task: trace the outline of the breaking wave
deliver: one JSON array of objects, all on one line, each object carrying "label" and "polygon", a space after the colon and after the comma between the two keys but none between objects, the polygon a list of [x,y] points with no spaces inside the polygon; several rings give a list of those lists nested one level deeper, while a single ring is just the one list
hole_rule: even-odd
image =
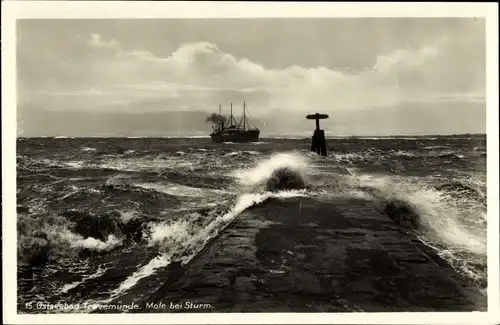
[{"label": "breaking wave", "polygon": [[166,267],[173,263],[178,263],[185,264],[191,261],[205,246],[209,242],[224,230],[239,215],[247,209],[262,203],[271,198],[287,198],[305,195],[301,192],[286,191],[278,193],[249,193],[241,195],[236,201],[230,210],[221,214],[216,210],[210,213],[211,215],[194,214],[188,215],[172,222],[166,222],[154,223],[150,225],[148,239],[148,246],[154,246],[158,248],[161,253],[152,259],[127,278],[114,290],[113,290],[108,298],[99,302],[109,302],[119,297],[135,286],[139,281],[152,275],[158,270]]},{"label": "breaking wave", "polygon": [[308,181],[308,175],[310,174],[311,168],[306,158],[296,153],[279,153],[267,159],[261,160],[256,167],[251,168],[244,170],[239,170],[233,173],[243,187],[248,191],[260,191],[265,190],[272,191],[297,189],[301,189],[305,188]]},{"label": "breaking wave", "polygon": [[437,250],[439,255],[444,259],[461,274],[473,280],[481,287],[486,286],[486,262],[487,246],[486,225],[487,221],[486,206],[486,198],[478,181],[475,188],[471,181],[465,181],[445,182],[440,185],[423,183],[420,179],[369,175],[355,175],[346,177],[340,182],[341,186],[336,188],[338,194],[379,201],[385,207],[385,211],[392,219],[397,218],[401,222],[401,218],[405,219],[406,227],[410,226],[424,243]]},{"label": "breaking wave", "polygon": [[117,238],[114,234],[110,234],[105,238],[97,238],[89,236],[83,236],[74,232],[65,225],[51,226],[45,223],[42,228],[26,233],[20,233],[18,249],[18,259],[22,262],[34,265],[42,265],[46,263],[50,260],[62,257],[75,257],[81,250],[88,250],[98,252],[105,252],[114,249],[122,244],[122,238]]}]

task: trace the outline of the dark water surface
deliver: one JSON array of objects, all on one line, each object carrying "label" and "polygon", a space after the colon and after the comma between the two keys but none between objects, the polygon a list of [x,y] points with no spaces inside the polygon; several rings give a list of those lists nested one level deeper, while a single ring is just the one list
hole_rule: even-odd
[{"label": "dark water surface", "polygon": [[[344,197],[386,201],[397,200],[406,204],[418,213],[420,226],[416,230],[420,239],[433,248],[462,275],[486,291],[486,136],[471,137],[328,139],[329,157],[321,157],[309,152],[310,139],[262,139],[259,143],[241,144],[212,144],[209,138],[20,138],[17,142],[18,282],[18,304],[20,311],[27,312],[25,303],[31,301],[54,303],[60,302],[83,303],[106,302],[132,296],[138,299],[149,294],[162,284],[156,277],[169,265],[176,262],[187,263],[244,210],[271,197],[285,198],[299,196],[312,200]],[[274,206],[272,201],[259,209],[271,213]],[[285,175],[275,173],[285,167],[290,172]]]}]

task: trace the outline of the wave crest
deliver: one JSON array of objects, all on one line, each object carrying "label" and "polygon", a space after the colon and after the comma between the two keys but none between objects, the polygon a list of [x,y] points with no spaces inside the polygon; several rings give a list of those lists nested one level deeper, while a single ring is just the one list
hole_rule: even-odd
[{"label": "wave crest", "polygon": [[305,157],[299,155],[294,153],[279,153],[265,160],[261,160],[257,166],[243,171],[239,171],[234,175],[239,179],[239,183],[248,191],[252,192],[260,190],[271,191],[302,189],[306,187],[308,182],[308,173],[310,169],[308,162]]},{"label": "wave crest", "polygon": [[482,266],[486,261],[486,208],[483,202],[485,198],[481,196],[477,189],[470,184],[459,182],[448,183],[438,186],[409,179],[377,176],[361,175],[357,176],[349,176],[343,184],[347,188],[341,187],[340,189],[345,195],[350,193],[354,189],[360,190],[366,194],[366,199],[380,201],[386,214],[405,230],[413,232],[425,243],[436,249],[439,255],[446,260],[460,273],[470,278],[476,279],[486,279],[486,271]]}]

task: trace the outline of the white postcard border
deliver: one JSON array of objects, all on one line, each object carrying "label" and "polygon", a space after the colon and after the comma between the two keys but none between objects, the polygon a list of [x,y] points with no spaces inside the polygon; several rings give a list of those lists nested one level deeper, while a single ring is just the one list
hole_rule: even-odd
[{"label": "white postcard border", "polygon": [[[357,324],[367,323],[376,324],[494,324],[500,322],[499,277],[500,256],[499,251],[499,205],[498,170],[499,163],[498,122],[498,4],[492,3],[341,3],[213,2],[80,1],[2,1],[2,179],[3,297],[4,323],[19,324],[177,324],[219,323],[224,324],[262,323],[275,324],[300,324],[304,323]],[[488,220],[488,312],[454,313],[261,313],[157,314],[25,315],[17,314],[17,278],[16,200],[16,42],[15,25],[17,19],[62,18],[66,19],[99,18],[224,18],[297,17],[486,17],[487,42],[487,137]]]}]

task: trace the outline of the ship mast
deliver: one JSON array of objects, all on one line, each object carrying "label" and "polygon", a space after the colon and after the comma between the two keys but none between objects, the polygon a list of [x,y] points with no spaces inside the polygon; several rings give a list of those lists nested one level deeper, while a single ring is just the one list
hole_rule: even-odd
[{"label": "ship mast", "polygon": [[219,104],[219,129],[222,130],[223,130],[223,121],[221,111],[221,104]]},{"label": "ship mast", "polygon": [[246,128],[246,103],[244,100],[243,115],[243,129],[245,132]]},{"label": "ship mast", "polygon": [[231,109],[230,122],[229,126],[230,125],[232,125],[233,119],[232,106],[232,102],[230,105]]}]

